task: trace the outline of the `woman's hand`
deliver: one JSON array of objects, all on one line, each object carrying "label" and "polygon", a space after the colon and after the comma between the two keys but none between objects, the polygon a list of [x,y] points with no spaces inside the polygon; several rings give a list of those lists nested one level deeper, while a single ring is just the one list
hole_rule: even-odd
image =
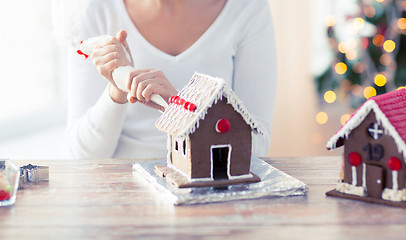
[{"label": "woman's hand", "polygon": [[[123,103],[127,102],[127,94],[119,89],[116,85],[114,81],[112,76],[112,72],[118,67],[123,66],[133,66],[132,59],[126,39],[127,37],[127,32],[124,30],[122,30],[117,33],[116,37],[112,37],[105,41],[98,44],[93,51],[91,58],[94,65],[97,69],[101,76],[103,76],[110,84],[110,96],[112,100],[118,103]],[[125,50],[130,55],[131,61],[127,59]]]},{"label": "woman's hand", "polygon": [[154,103],[150,101],[152,93],[159,94],[166,102],[172,96],[177,94],[177,90],[173,87],[166,77],[162,71],[150,68],[152,69],[137,69],[130,73],[130,81],[128,81],[128,86],[127,86],[130,91],[128,94],[128,98],[129,102],[134,103],[138,101],[148,106],[164,111],[163,107]]}]

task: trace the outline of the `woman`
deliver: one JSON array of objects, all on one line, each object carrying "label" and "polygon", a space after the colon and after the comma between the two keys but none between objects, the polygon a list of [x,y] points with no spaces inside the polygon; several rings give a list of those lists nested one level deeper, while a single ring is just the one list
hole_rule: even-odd
[{"label": "woman", "polygon": [[[108,34],[115,37],[98,45],[91,57],[93,61],[84,61],[82,56],[71,54],[69,61],[69,100],[68,145],[74,158],[166,158],[166,135],[154,128],[154,123],[161,113],[155,109],[149,98],[152,93],[159,93],[166,101],[186,84],[195,71],[224,79],[235,92],[266,132],[263,136],[253,136],[253,154],[259,156],[266,154],[270,139],[270,124],[272,116],[275,95],[276,75],[275,51],[273,40],[273,32],[268,5],[266,0],[127,0],[92,0],[89,4],[85,15],[81,22],[82,39],[103,34]],[[132,64],[136,70],[131,73],[130,104],[126,94],[116,87],[110,74],[116,67]],[[133,61],[129,62],[125,59],[121,43],[129,50]]]}]

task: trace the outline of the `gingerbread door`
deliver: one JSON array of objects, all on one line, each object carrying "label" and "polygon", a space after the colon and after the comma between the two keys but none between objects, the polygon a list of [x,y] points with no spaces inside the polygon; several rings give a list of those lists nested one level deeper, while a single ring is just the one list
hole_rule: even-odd
[{"label": "gingerbread door", "polygon": [[380,198],[381,198],[383,189],[384,189],[384,170],[383,168],[379,166],[371,165],[367,164],[366,167],[366,183],[367,193],[369,197]]},{"label": "gingerbread door", "polygon": [[211,147],[211,151],[212,171],[212,175],[213,179],[228,179],[228,174],[230,165],[231,147],[230,145],[215,145]]}]

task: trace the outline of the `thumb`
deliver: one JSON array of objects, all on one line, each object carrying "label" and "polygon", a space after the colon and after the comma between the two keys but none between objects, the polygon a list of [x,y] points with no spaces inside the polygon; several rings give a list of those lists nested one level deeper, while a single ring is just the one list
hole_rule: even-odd
[{"label": "thumb", "polygon": [[126,40],[127,36],[127,31],[125,30],[120,30],[116,35],[117,40],[121,43],[127,52],[130,59],[128,59],[132,64],[133,62],[133,60],[129,46]]},{"label": "thumb", "polygon": [[124,30],[119,30],[121,31],[117,32],[116,36],[117,40],[123,44],[126,40],[127,36],[127,32]]}]

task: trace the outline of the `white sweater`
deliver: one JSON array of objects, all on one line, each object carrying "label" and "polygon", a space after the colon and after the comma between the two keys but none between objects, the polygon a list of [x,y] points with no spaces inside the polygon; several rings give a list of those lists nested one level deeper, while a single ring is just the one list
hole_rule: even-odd
[{"label": "white sweater", "polygon": [[[189,48],[177,56],[167,54],[151,45],[138,31],[130,19],[122,0],[91,0],[82,23],[82,39],[103,34],[115,35],[119,30],[124,29],[128,32],[128,41],[136,68],[153,68],[162,70],[174,87],[179,90],[188,82],[195,71],[224,79],[259,123],[265,134],[260,136],[253,135],[253,154],[259,156],[266,154],[270,142],[271,122],[274,105],[276,81],[276,67],[273,31],[267,0],[228,0],[221,13],[207,31]],[[67,140],[72,157],[84,159],[105,158],[129,158],[133,159],[166,158],[166,134],[155,129],[154,124],[161,113],[138,103],[134,104],[118,104],[112,101],[107,90],[107,81],[98,74],[90,59],[85,60],[83,56],[76,54],[76,49],[71,49],[68,64],[69,71],[68,82],[68,117]]]}]

